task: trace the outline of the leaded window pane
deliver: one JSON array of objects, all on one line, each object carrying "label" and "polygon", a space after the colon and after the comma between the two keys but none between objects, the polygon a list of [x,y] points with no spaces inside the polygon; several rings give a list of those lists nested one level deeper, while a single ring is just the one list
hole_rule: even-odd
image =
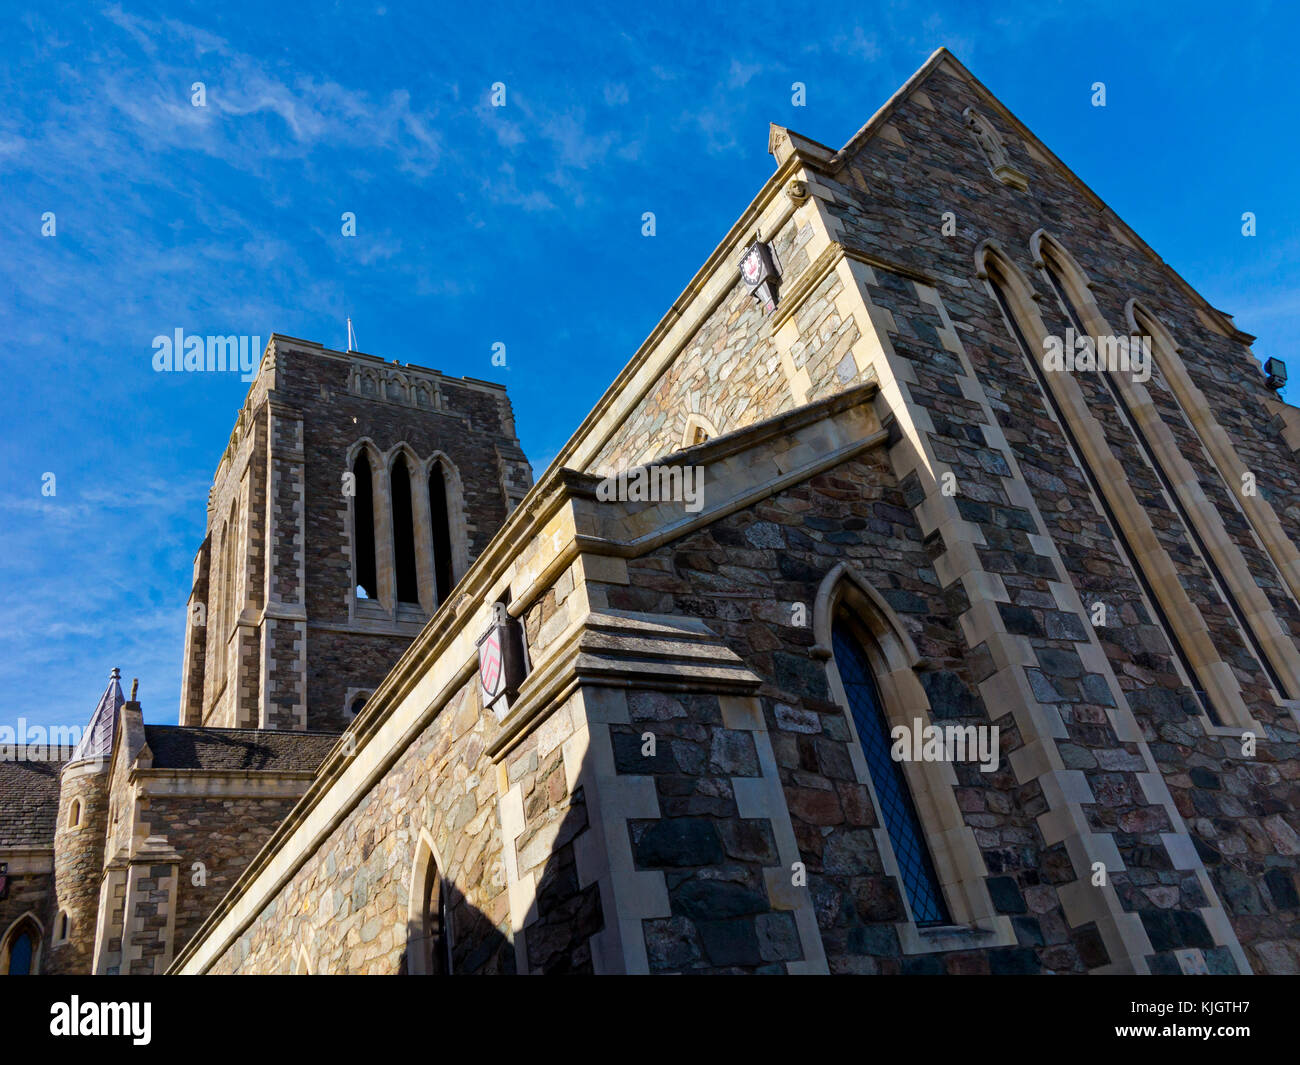
[{"label": "leaded window pane", "polygon": [[841,620],[834,624],[832,633],[834,656],[846,693],[885,826],[893,848],[914,921],[919,926],[945,925],[951,921],[902,766],[891,757],[889,727],[865,651],[847,623]]},{"label": "leaded window pane", "polygon": [[22,932],[13,941],[10,948],[9,967],[9,975],[30,975],[33,955],[33,943],[31,935],[26,932]]}]

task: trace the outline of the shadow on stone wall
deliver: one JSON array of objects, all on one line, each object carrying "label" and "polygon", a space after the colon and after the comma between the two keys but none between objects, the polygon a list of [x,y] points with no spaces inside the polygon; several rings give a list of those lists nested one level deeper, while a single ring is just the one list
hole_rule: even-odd
[{"label": "shadow on stone wall", "polygon": [[[587,777],[589,759],[584,760],[576,788],[569,794],[561,748],[538,764],[527,749],[536,739],[526,740],[519,757],[534,768],[523,775],[527,787],[523,795],[525,829],[514,838],[502,840],[504,848],[516,849],[521,876],[531,877],[537,887],[524,929],[512,937],[504,865],[487,865],[481,857],[476,864],[447,878],[426,874],[438,866],[426,844],[417,843],[416,863],[427,862],[411,883],[411,896],[421,898],[408,919],[406,948],[398,966],[399,975],[444,975],[449,968],[454,975],[507,975],[522,972],[551,975],[594,973],[589,939],[606,927],[597,883],[580,885],[573,841],[590,827],[583,781]],[[468,894],[494,899],[494,912],[489,914],[469,900]],[[440,925],[444,919],[450,928],[450,966],[446,960],[447,945]],[[488,891],[474,890],[487,880]]]}]

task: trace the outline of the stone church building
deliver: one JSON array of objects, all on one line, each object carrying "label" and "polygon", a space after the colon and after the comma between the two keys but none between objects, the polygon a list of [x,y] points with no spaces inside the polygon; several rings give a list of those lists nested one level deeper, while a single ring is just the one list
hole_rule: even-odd
[{"label": "stone church building", "polygon": [[0,762],[0,971],[55,973],[1294,973],[1300,970],[1300,410],[1278,401],[1279,364],[1266,376],[1233,318],[1209,305],[963,67],[942,48],[838,151],[774,125],[774,172],[536,485],[501,386],[274,336],[214,477],[190,601],[179,725],[149,725],[114,676],[77,750],[60,762]]}]

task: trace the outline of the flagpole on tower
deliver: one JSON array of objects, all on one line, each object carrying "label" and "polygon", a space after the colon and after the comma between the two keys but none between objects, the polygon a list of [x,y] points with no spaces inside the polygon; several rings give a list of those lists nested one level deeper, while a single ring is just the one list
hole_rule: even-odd
[{"label": "flagpole on tower", "polygon": [[347,316],[347,349],[349,353],[357,350],[355,334],[350,316]]}]

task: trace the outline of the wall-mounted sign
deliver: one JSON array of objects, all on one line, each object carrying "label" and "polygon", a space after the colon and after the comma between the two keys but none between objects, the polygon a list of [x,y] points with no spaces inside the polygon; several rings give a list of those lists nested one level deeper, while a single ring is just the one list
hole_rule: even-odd
[{"label": "wall-mounted sign", "polygon": [[485,636],[479,646],[479,674],[486,705],[492,703],[504,690],[504,672],[502,659],[500,631],[494,626]]},{"label": "wall-mounted sign", "polygon": [[484,706],[492,709],[499,720],[504,717],[527,672],[527,667],[522,624],[518,619],[511,617],[503,608],[494,611],[494,619],[477,643],[479,654],[479,677]]}]

